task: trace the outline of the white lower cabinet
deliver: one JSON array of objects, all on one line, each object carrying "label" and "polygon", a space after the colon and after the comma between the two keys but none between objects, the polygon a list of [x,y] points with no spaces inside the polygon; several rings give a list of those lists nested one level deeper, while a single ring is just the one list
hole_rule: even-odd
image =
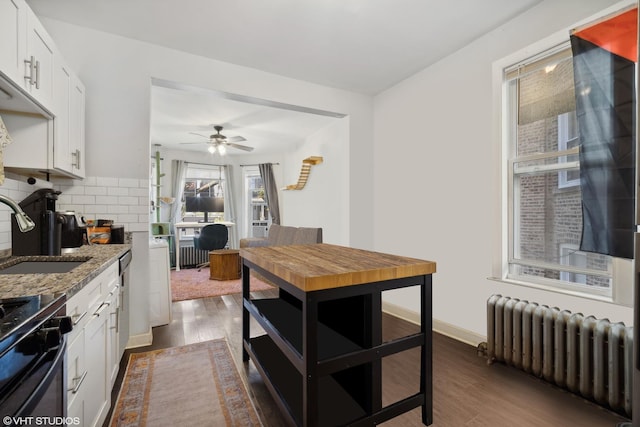
[{"label": "white lower cabinet", "polygon": [[120,360],[119,343],[119,335],[120,293],[119,284],[117,281],[109,293],[109,313],[107,335],[107,368],[109,391],[113,387],[118,373]]},{"label": "white lower cabinet", "polygon": [[68,336],[67,365],[67,411],[69,417],[78,417],[81,426],[93,427],[103,425],[111,404],[111,389],[117,370],[119,350],[118,346],[117,313],[117,308],[119,299],[118,264],[116,263],[101,273],[79,292],[67,301],[67,314],[73,319],[74,327]]},{"label": "white lower cabinet", "polygon": [[[105,310],[91,318],[85,327],[85,360],[87,375],[85,380],[87,393],[84,392],[85,420],[88,426],[100,426],[102,425],[110,406],[110,393],[107,393],[107,353],[107,329],[108,311]],[[105,308],[104,304],[101,309]]]},{"label": "white lower cabinet", "polygon": [[85,352],[84,330],[82,329],[76,335],[73,340],[69,344],[67,350],[67,365],[68,379],[67,383],[68,389],[67,397],[68,411],[68,416],[74,418],[81,420],[85,420],[84,401],[80,390],[86,390],[86,386],[84,382],[86,378],[87,372],[85,365]]}]

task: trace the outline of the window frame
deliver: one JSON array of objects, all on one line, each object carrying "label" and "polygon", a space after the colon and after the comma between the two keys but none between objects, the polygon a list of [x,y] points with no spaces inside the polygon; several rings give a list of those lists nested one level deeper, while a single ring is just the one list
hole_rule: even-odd
[{"label": "window frame", "polygon": [[[489,279],[512,285],[528,287],[632,307],[633,301],[633,261],[612,257],[610,272],[611,276],[611,285],[608,291],[603,293],[600,289],[575,285],[559,280],[528,280],[522,277],[515,278],[509,274],[510,262],[513,262],[512,254],[513,229],[509,224],[512,213],[513,201],[512,183],[510,179],[513,166],[509,161],[509,142],[513,130],[504,118],[509,116],[508,106],[510,94],[504,72],[510,67],[521,62],[530,60],[543,53],[568,42],[569,30],[617,11],[624,7],[619,4],[608,8],[570,27],[555,33],[514,53],[494,62],[492,69],[494,119],[493,124],[494,134],[495,160],[499,162],[495,176],[497,188],[495,202],[500,214],[494,218],[494,228],[497,234],[493,254],[492,275]],[[560,153],[566,155],[573,155],[577,153],[576,148]]]},{"label": "window frame", "polygon": [[[195,177],[189,175],[189,169],[194,170],[210,170],[218,173],[220,183],[206,189],[206,190],[209,195],[213,192],[221,195],[225,200],[225,207],[227,202],[224,190],[224,183],[226,179],[222,165],[211,165],[194,163],[192,164],[187,164],[184,177],[182,180],[182,199],[180,200],[181,206],[181,214],[182,218],[189,217],[194,217],[197,219],[204,218],[204,215],[198,215],[203,212],[190,212],[186,210],[186,197],[190,197],[198,194],[197,188],[191,195],[191,192],[186,190],[186,186],[188,182],[195,182],[204,181],[216,178]],[[192,175],[197,175],[197,173],[192,173]],[[220,187],[217,189],[213,188],[215,187]],[[221,215],[224,216],[224,211]]]}]

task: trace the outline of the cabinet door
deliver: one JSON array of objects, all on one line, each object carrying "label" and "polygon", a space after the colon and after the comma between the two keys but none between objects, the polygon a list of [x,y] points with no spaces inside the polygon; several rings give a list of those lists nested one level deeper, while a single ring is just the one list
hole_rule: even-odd
[{"label": "cabinet door", "polygon": [[70,126],[71,118],[71,106],[72,84],[73,73],[64,61],[60,55],[56,55],[55,61],[54,86],[55,109],[54,128],[53,151],[53,168],[72,173],[72,149],[70,148],[71,130]]},{"label": "cabinet door", "polygon": [[27,20],[26,55],[24,59],[30,63],[25,63],[25,75],[28,77],[26,81],[27,89],[32,95],[42,106],[51,111],[53,102],[54,62],[54,45],[52,40],[31,9],[27,9]]},{"label": "cabinet door", "polygon": [[118,326],[120,308],[119,299],[119,287],[115,282],[110,295],[110,299],[108,326],[108,334],[107,345],[108,343],[107,355],[108,377],[109,377],[108,386],[109,391],[113,387],[118,373],[120,360],[119,355],[119,324]]},{"label": "cabinet door", "polygon": [[91,318],[85,328],[85,355],[87,375],[85,380],[87,393],[84,394],[85,420],[90,422],[84,425],[91,426],[101,426],[106,416],[110,402],[110,397],[107,391],[107,369],[106,362],[107,348],[108,306],[104,305],[94,312],[92,320]]},{"label": "cabinet door", "polygon": [[24,0],[3,0],[0,4],[0,71],[20,86],[24,86],[24,78],[22,72],[24,65],[24,60],[26,49],[26,12],[27,6]]},{"label": "cabinet door", "polygon": [[85,88],[83,84],[77,76],[73,75],[71,91],[70,131],[70,136],[69,147],[72,157],[72,173],[79,178],[85,178]]},{"label": "cabinet door", "polygon": [[67,350],[67,394],[68,416],[73,417],[77,417],[82,420],[85,420],[84,405],[84,396],[91,392],[85,383],[87,372],[85,364],[85,346],[84,331],[82,328],[70,343]]}]

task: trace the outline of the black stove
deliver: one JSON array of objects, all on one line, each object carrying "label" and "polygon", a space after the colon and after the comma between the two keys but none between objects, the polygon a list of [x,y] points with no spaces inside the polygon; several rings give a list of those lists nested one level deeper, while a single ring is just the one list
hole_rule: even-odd
[{"label": "black stove", "polygon": [[[13,417],[30,416],[66,416],[66,375],[64,361],[66,343],[64,335],[72,329],[71,319],[65,315],[66,295],[42,295],[0,299],[0,414]],[[6,426],[19,422],[18,417],[8,423],[3,420]]]},{"label": "black stove", "polygon": [[8,343],[4,342],[8,340],[12,342],[27,334],[51,317],[52,314],[58,312],[60,308],[65,306],[66,298],[64,294],[58,295],[42,295],[19,297],[14,298],[0,299],[0,357],[6,348]]}]

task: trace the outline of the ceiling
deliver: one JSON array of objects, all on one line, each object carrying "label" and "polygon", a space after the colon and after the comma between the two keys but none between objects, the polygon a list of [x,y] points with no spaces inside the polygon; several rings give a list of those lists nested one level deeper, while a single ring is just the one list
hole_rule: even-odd
[{"label": "ceiling", "polygon": [[[262,101],[209,90],[179,85],[164,81],[155,81],[152,87],[150,140],[152,144],[159,144],[166,148],[206,152],[208,139],[192,133],[208,136],[215,133],[214,124],[223,126],[222,134],[228,137],[241,136],[247,140],[237,144],[253,147],[252,154],[280,153],[294,148],[306,138],[339,118],[326,112],[314,110],[300,111],[298,107],[275,103],[264,105]],[[244,155],[245,151],[229,148],[228,155]]]},{"label": "ceiling", "polygon": [[[323,85],[374,96],[423,69],[540,2],[542,0],[458,0],[454,1],[411,0],[93,0],[26,0],[38,15],[156,44],[194,54]],[[241,135],[248,140],[242,144],[256,147],[254,153],[265,152],[288,142],[299,141],[332,120],[322,116],[227,99],[219,94],[184,88],[159,86],[153,88],[151,142],[188,149],[206,149],[206,144],[182,145],[177,143],[205,140],[188,132],[210,134],[217,123],[226,127],[222,133],[228,136]]]}]

